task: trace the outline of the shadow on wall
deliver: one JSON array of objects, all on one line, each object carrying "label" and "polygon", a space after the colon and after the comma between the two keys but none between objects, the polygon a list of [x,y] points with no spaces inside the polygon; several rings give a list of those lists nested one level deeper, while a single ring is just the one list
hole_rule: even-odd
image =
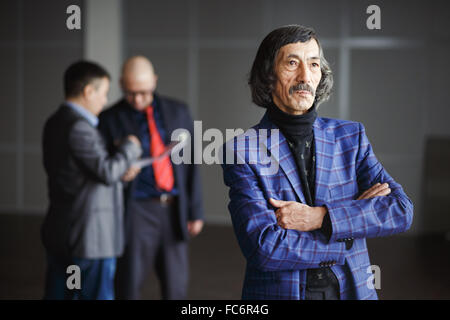
[{"label": "shadow on wall", "polygon": [[421,210],[423,213],[422,223],[424,232],[437,233],[450,233],[450,137],[443,137],[433,136],[426,139],[424,162],[424,167],[422,179],[423,182],[421,187],[423,200]]}]

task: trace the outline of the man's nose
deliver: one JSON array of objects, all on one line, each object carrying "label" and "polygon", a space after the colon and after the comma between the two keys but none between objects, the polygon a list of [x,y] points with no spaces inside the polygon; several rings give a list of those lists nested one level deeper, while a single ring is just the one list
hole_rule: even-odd
[{"label": "man's nose", "polygon": [[135,104],[139,104],[141,100],[141,98],[139,94],[137,94],[133,96],[133,103]]},{"label": "man's nose", "polygon": [[311,73],[309,69],[303,65],[299,67],[297,71],[296,81],[300,83],[305,83],[309,84],[311,80]]}]

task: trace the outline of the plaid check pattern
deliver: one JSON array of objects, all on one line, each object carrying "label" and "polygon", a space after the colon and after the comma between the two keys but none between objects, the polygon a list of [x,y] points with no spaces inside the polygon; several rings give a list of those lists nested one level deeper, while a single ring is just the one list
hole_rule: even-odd
[{"label": "plaid check pattern", "polygon": [[[296,163],[285,138],[280,131],[278,141],[271,141],[272,134],[266,139],[260,139],[259,129],[278,129],[268,120],[267,112],[260,123],[244,134],[228,141],[224,146],[224,156],[233,154],[234,164],[223,163],[224,182],[229,188],[229,208],[236,237],[247,262],[242,294],[243,299],[305,299],[306,269],[324,266],[331,261],[336,261],[332,268],[339,281],[341,299],[377,299],[377,293],[368,283],[372,274],[367,272],[367,268],[371,265],[366,244],[366,238],[386,236],[406,231],[411,226],[413,215],[413,205],[400,186],[385,170],[375,156],[362,124],[355,122],[324,118],[317,118],[313,126],[316,149],[316,169],[315,206],[327,206],[332,224],[332,234],[330,240],[319,230],[304,232],[283,229],[277,225],[274,209],[268,202],[269,198],[306,203]],[[245,159],[253,158],[262,146],[280,166],[276,172],[264,170],[267,165],[249,162],[240,165]],[[377,182],[390,184],[391,195],[364,200],[355,200],[359,195]],[[347,251],[343,239],[354,238],[354,245]]]}]

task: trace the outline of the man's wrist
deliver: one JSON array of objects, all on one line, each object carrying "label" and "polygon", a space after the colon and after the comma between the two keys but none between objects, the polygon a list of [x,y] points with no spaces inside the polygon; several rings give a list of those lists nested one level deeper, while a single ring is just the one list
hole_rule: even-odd
[{"label": "man's wrist", "polygon": [[327,208],[325,206],[321,206],[319,207],[315,207],[315,209],[317,213],[320,217],[320,226],[319,224],[318,229],[322,228],[323,226],[324,219],[328,212]]},{"label": "man's wrist", "polygon": [[317,208],[321,208],[320,214],[323,214],[322,219],[321,225],[319,228],[319,229],[326,237],[328,241],[330,240],[332,233],[332,227],[331,220],[329,214],[328,209],[326,206],[322,206]]}]

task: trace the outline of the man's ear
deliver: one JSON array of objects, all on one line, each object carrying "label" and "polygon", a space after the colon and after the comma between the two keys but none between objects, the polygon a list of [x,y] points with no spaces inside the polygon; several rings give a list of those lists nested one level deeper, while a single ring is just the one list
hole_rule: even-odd
[{"label": "man's ear", "polygon": [[157,86],[158,79],[158,75],[155,74],[154,77],[154,86],[153,91],[155,91]]},{"label": "man's ear", "polygon": [[88,84],[84,87],[83,92],[83,98],[87,100],[89,100],[92,95],[95,91],[96,90],[93,84]]}]

